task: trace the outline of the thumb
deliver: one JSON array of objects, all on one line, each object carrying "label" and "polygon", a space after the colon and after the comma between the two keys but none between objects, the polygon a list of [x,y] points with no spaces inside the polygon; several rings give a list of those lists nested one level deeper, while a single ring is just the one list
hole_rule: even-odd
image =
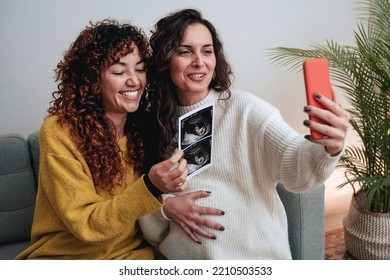
[{"label": "thumb", "polygon": [[184,152],[182,150],[176,149],[170,158],[171,159],[174,161],[176,162],[174,163],[178,162],[181,159],[184,154]]},{"label": "thumb", "polygon": [[163,164],[164,169],[168,171],[175,169],[179,165],[179,161],[182,157],[184,153],[183,152],[182,150],[176,149],[175,151],[170,158],[164,161]]}]

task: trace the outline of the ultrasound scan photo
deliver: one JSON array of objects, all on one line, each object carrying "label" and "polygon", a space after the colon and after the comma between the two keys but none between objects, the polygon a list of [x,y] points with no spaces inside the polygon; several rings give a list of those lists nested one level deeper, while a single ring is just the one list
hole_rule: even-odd
[{"label": "ultrasound scan photo", "polygon": [[189,171],[188,179],[203,170],[211,166],[212,161],[211,158],[213,126],[213,118],[214,108],[213,104],[209,104],[188,113],[179,118],[179,149],[183,150],[185,159],[187,160],[187,167]]}]

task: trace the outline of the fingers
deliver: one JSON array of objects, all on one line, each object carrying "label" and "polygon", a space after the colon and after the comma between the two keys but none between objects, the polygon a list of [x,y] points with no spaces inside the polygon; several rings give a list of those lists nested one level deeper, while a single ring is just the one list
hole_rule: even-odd
[{"label": "fingers", "polygon": [[170,177],[175,178],[176,178],[175,180],[180,182],[176,182],[174,183],[178,183],[178,184],[184,181],[185,181],[186,178],[188,174],[187,163],[188,162],[184,159],[179,159],[177,167],[169,171]]},{"label": "fingers", "polygon": [[310,120],[305,120],[303,124],[312,130],[316,131],[324,135],[324,137],[317,139],[309,139],[313,142],[323,145],[331,155],[336,155],[342,150],[349,126],[350,114],[337,103],[336,95],[334,93],[334,100],[329,99],[318,93],[314,95],[316,99],[325,109],[318,108],[310,106],[305,106],[304,111],[310,116],[312,116],[325,122],[325,124]]},{"label": "fingers", "polygon": [[[220,231],[224,231],[225,229],[223,226],[208,219],[199,219],[199,222],[194,222],[187,221],[180,224],[181,228],[189,235],[191,239],[198,243],[200,243],[201,240],[195,235],[195,233],[204,237],[211,239],[217,239],[217,236],[214,234],[202,229],[201,225]],[[193,219],[193,221],[195,221],[198,219]]]},{"label": "fingers", "polygon": [[315,95],[315,99],[325,108],[325,110],[313,107],[310,107],[313,109],[314,113],[315,111],[322,112],[321,116],[327,118],[326,113],[325,115],[323,114],[327,112],[331,112],[335,115],[339,117],[345,118],[349,120],[350,118],[349,113],[345,110],[339,105],[337,96],[332,89],[333,95],[333,100],[330,99],[320,93],[316,93]]},{"label": "fingers", "polygon": [[[217,237],[215,235],[204,230],[202,228],[195,224],[193,228],[193,232],[195,232],[200,235],[207,238],[212,239],[217,239]],[[200,239],[199,240],[200,242]]]},{"label": "fingers", "polygon": [[[224,226],[212,220],[204,217],[208,215],[220,216],[225,215],[225,212],[219,209],[215,208],[197,205],[193,205],[192,212],[188,217],[191,221],[191,230],[205,237],[209,238],[216,239],[216,236],[202,229],[201,226],[217,230],[218,231],[223,231],[225,230]],[[205,197],[203,191],[201,191],[192,193],[192,197]]]},{"label": "fingers", "polygon": [[199,244],[202,244],[201,239],[198,238],[192,231],[189,227],[184,224],[180,225],[183,230],[184,230],[191,239]]},{"label": "fingers", "polygon": [[[305,106],[305,112],[309,115],[314,116],[324,121],[333,127],[338,128],[346,132],[349,126],[350,114],[344,109],[335,102],[317,93],[315,97],[320,104],[324,106],[325,109],[318,108],[310,106]],[[324,134],[327,135],[329,134]]]},{"label": "fingers", "polygon": [[[225,229],[225,227],[220,224],[213,221],[209,219],[204,218],[199,224],[206,226],[206,227],[214,229],[220,231],[224,231]],[[216,239],[211,236],[208,238],[211,238]],[[222,210],[222,212],[224,216],[224,212]]]},{"label": "fingers", "polygon": [[342,150],[344,146],[344,142],[346,134],[346,133],[341,130],[330,127],[332,126],[317,124],[319,123],[312,122],[310,125],[310,129],[317,131],[324,135],[326,135],[321,138],[317,139],[310,139],[310,141],[314,142],[323,146],[324,146],[328,153],[334,156],[340,153]]},{"label": "fingers", "polygon": [[186,167],[186,160],[182,159],[183,151],[179,150],[175,150],[174,154],[168,159],[157,164],[153,167],[156,169],[161,173],[167,173],[171,172],[171,174],[181,174],[184,170]]},{"label": "fingers", "polygon": [[182,157],[184,152],[180,150],[176,150],[172,156],[168,159],[153,166],[149,173],[149,178],[153,184],[163,192],[178,192],[182,191],[188,187],[188,183],[186,180],[187,174],[188,176],[187,161]]},{"label": "fingers", "polygon": [[332,86],[331,89],[333,100],[336,104],[340,104],[338,102],[338,97],[333,88]]},{"label": "fingers", "polygon": [[[202,206],[197,205],[197,209],[196,210],[199,214],[204,215],[213,215],[220,216],[225,215],[225,212],[222,210],[215,208],[210,207]],[[192,192],[185,195],[187,196],[194,201],[197,199],[207,197],[211,195],[211,192],[207,191],[196,191]],[[218,229],[222,226],[221,225],[214,227],[215,226],[210,226],[213,228]]]},{"label": "fingers", "polygon": [[193,191],[193,192],[186,194],[189,197],[193,200],[195,200],[199,198],[203,198],[207,197],[211,195],[211,192],[207,191]]},{"label": "fingers", "polygon": [[204,230],[195,224],[193,224],[191,228],[186,226],[184,223],[181,227],[187,234],[191,239],[199,244],[202,244],[202,242],[200,238],[196,235],[194,234],[196,233],[204,237],[211,239],[217,239],[217,237],[215,235],[208,232]]},{"label": "fingers", "polygon": [[179,164],[179,162],[183,155],[183,151],[176,149],[172,156],[168,159],[166,160],[161,163],[161,166],[165,172],[176,170]]},{"label": "fingers", "polygon": [[187,174],[188,176],[187,161],[183,158],[181,158],[183,154],[184,153],[180,150],[176,150],[173,155],[169,159],[164,162],[166,168],[168,167],[169,169],[165,169],[167,173],[166,174],[167,179],[172,182],[171,186],[173,186],[176,190],[177,191],[182,191],[188,186],[188,182],[186,180]]},{"label": "fingers", "polygon": [[183,181],[185,182],[182,181],[174,186],[173,188],[173,192],[181,192],[185,190],[188,186],[189,184],[187,180]]},{"label": "fingers", "polygon": [[167,178],[172,181],[173,190],[176,192],[180,192],[184,190],[188,187],[189,184],[186,178],[188,175],[188,170],[186,166],[187,163],[185,159],[181,159],[178,166],[173,170],[172,170],[167,174]]},{"label": "fingers", "polygon": [[226,214],[222,210],[210,207],[201,206],[196,204],[195,200],[199,198],[204,198],[210,196],[211,193],[206,191],[197,191],[174,197],[167,197],[163,209],[165,214],[188,234],[190,238],[196,242],[201,243],[198,235],[212,239],[216,239],[216,235],[208,231],[209,228],[219,231],[223,231],[225,228],[220,224],[206,217],[205,215],[215,215],[220,216]]}]

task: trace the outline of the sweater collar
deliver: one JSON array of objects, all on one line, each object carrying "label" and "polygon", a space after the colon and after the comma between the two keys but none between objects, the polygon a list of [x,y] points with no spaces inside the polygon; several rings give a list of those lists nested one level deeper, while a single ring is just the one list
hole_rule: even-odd
[{"label": "sweater collar", "polygon": [[186,106],[178,106],[178,112],[180,116],[185,114],[203,105],[204,105],[216,102],[218,99],[220,94],[215,91],[216,90],[211,89],[210,90],[207,96],[202,100],[192,105]]}]

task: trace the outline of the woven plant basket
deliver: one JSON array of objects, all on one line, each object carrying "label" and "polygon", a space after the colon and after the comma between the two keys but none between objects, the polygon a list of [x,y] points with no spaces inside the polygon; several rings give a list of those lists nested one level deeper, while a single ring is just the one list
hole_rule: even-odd
[{"label": "woven plant basket", "polygon": [[348,215],[343,219],[345,244],[348,252],[351,255],[356,259],[361,260],[390,260],[390,213],[381,213],[369,212],[364,208],[365,198],[363,193],[358,193],[352,197]]}]

